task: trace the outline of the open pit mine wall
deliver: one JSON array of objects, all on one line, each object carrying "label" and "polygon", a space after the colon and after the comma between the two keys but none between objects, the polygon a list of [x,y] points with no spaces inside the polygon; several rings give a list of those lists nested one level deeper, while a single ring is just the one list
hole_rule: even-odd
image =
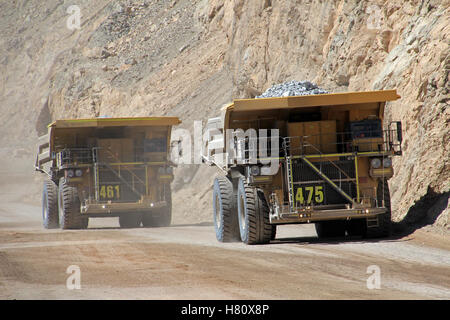
[{"label": "open pit mine wall", "polygon": [[[179,115],[188,127],[195,120],[215,116],[224,104],[234,98],[257,96],[274,84],[292,80],[310,80],[329,92],[396,89],[403,99],[387,104],[386,120],[402,120],[404,129],[403,156],[394,159],[395,176],[390,180],[394,220],[448,226],[450,178],[450,113],[448,96],[450,19],[450,2],[445,0],[335,1],[314,0],[304,1],[185,0],[171,1],[77,1],[82,15],[80,29],[68,29],[68,1],[31,1],[8,1],[0,4],[0,95],[1,139],[3,145],[32,144],[49,121],[61,117]],[[181,207],[186,211],[209,212],[211,183],[200,170],[189,170],[194,173],[174,184],[181,198],[186,187],[183,182],[196,183],[196,192],[199,196]]]}]

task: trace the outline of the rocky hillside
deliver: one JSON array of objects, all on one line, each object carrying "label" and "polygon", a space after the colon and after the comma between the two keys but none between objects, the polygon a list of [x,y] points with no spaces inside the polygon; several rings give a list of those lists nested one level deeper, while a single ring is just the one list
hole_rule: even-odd
[{"label": "rocky hillside", "polygon": [[[79,29],[68,28],[67,24],[72,15],[66,11],[73,3],[61,0],[23,0],[0,2],[0,141],[2,147],[34,151],[31,147],[48,122],[57,118],[106,116],[175,115],[182,117],[184,127],[191,127],[193,121],[216,115],[221,106],[234,98],[254,97],[275,83],[291,80],[311,80],[329,91],[353,91],[396,88],[402,99],[389,104],[386,111],[387,120],[402,120],[404,127],[403,157],[394,159],[395,175],[390,183],[396,220],[420,225],[435,224],[448,227],[450,180],[450,139],[449,76],[450,0],[386,1],[329,0],[289,1],[264,0],[258,1],[231,0],[117,1],[76,1],[81,15]],[[175,212],[177,221],[210,221],[210,191],[214,169],[195,166],[177,169]]]}]

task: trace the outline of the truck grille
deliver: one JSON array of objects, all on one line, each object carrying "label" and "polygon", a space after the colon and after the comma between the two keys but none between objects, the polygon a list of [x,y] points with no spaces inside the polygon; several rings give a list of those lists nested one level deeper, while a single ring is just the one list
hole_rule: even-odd
[{"label": "truck grille", "polygon": [[[330,184],[326,182],[310,167],[300,159],[296,159],[292,161],[292,170],[294,186],[294,194],[297,194],[297,189],[300,188],[321,186],[324,194],[322,202],[314,204],[332,205],[333,204],[347,204],[349,201],[336,191]],[[355,179],[355,166],[353,160],[343,160],[339,161],[333,161],[334,165],[329,162],[314,162],[313,164],[339,187],[352,198],[356,198],[356,186],[354,180],[352,182],[351,179]],[[315,197],[311,197],[313,204]]]},{"label": "truck grille", "polygon": [[100,201],[127,202],[132,202],[139,201],[140,197],[134,192],[132,188],[140,194],[145,194],[146,189],[145,182],[145,168],[135,168],[132,170],[133,174],[129,171],[123,170],[119,173],[123,180],[122,180],[111,170],[107,168],[102,168],[99,172],[99,193]]}]

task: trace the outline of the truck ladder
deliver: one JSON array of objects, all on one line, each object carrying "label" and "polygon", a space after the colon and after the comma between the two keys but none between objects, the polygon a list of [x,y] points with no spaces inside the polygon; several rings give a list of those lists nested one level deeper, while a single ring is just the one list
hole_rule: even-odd
[{"label": "truck ladder", "polygon": [[290,206],[291,213],[295,211],[295,204],[293,179],[292,168],[292,160],[290,155],[291,154],[287,152],[290,150],[290,139],[285,139],[283,145],[285,155],[286,177],[288,193],[288,197]]}]

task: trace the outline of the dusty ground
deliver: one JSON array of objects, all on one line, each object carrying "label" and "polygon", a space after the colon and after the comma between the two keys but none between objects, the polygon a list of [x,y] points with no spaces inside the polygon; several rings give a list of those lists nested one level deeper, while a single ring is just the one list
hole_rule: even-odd
[{"label": "dusty ground", "polygon": [[[373,241],[352,240],[318,241],[313,225],[280,227],[276,241],[264,246],[247,246],[240,243],[221,244],[216,241],[211,221],[195,224],[177,224],[176,218],[173,227],[146,229],[119,229],[117,218],[91,219],[88,230],[72,231],[46,230],[41,226],[40,205],[35,197],[26,197],[33,185],[28,174],[1,172],[0,199],[0,299],[7,299],[450,299],[450,237],[419,230],[407,237]],[[81,271],[81,290],[68,290],[66,286],[68,275],[66,271],[69,265],[78,265]],[[367,268],[372,265],[380,267],[381,289],[368,290],[366,283],[368,277]]]}]

